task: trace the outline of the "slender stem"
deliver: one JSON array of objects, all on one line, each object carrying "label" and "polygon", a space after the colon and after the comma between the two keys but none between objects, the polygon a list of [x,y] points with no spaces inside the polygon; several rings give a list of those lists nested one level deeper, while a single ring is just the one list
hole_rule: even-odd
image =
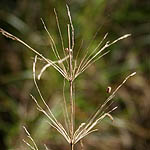
[{"label": "slender stem", "polygon": [[[68,29],[68,41],[69,57],[69,76],[70,92],[70,130],[71,144],[70,142],[71,150],[75,149],[74,148],[74,143],[73,139],[74,133],[74,118],[75,110],[74,105],[75,107],[73,96],[73,83],[74,79],[73,74],[74,69],[73,68],[73,56],[74,40],[74,30],[71,18],[70,12],[68,7],[67,5],[68,17],[69,15],[70,24],[67,25]],[[71,42],[70,26],[71,24],[72,36],[72,40]]]},{"label": "slender stem", "polygon": [[74,145],[75,144],[71,143],[70,142],[71,150],[74,150]]},{"label": "slender stem", "polygon": [[69,56],[69,66],[70,76],[70,80],[72,80],[72,72],[73,74],[72,61],[73,53],[72,52],[71,45],[70,32],[70,26],[68,23],[68,42]]},{"label": "slender stem", "polygon": [[70,107],[71,111],[71,129],[70,127],[71,133],[71,141],[73,139],[74,131],[74,108],[73,95],[73,83],[74,82],[70,81],[70,103],[71,109]]},{"label": "slender stem", "polygon": [[70,90],[70,130],[71,142],[72,144],[70,145],[74,145],[72,141],[73,141],[74,129],[74,108],[73,93],[73,78],[72,74],[73,76],[73,72],[72,59],[73,55],[71,47],[70,32],[70,26],[68,23],[68,42],[69,56],[69,70],[70,74],[69,78]]}]

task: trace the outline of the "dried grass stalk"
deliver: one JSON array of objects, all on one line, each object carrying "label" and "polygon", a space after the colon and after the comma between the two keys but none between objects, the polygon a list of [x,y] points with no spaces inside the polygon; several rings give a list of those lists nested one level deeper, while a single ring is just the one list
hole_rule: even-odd
[{"label": "dried grass stalk", "polygon": [[[73,55],[75,40],[74,28],[73,25],[69,8],[66,4],[66,7],[69,20],[69,24],[67,24],[68,32],[68,45],[67,52],[65,51],[63,38],[59,23],[58,17],[55,8],[54,11],[56,18],[57,27],[59,32],[62,48],[64,56],[65,57],[61,58],[56,46],[55,42],[48,30],[43,20],[41,18],[44,28],[48,35],[50,43],[51,48],[57,60],[53,61],[47,58],[40,53],[36,50],[31,47],[23,41],[17,37],[0,28],[0,32],[6,37],[19,42],[24,45],[36,54],[33,64],[33,78],[35,86],[42,101],[44,105],[48,110],[46,111],[42,108],[34,96],[30,95],[36,104],[38,110],[44,114],[48,119],[48,124],[59,132],[70,145],[70,149],[73,150],[76,143],[82,140],[85,136],[98,130],[99,129],[95,129],[96,125],[102,121],[105,117],[109,117],[112,121],[114,120],[111,114],[117,107],[115,107],[108,111],[108,107],[112,105],[112,101],[109,105],[108,104],[114,97],[116,93],[125,83],[128,79],[136,74],[135,72],[127,76],[123,81],[112,93],[106,100],[102,106],[101,104],[89,119],[88,119],[86,123],[82,123],[75,131],[75,100],[73,96],[75,94],[73,88],[75,79],[82,73],[90,66],[110,51],[105,51],[106,49],[117,42],[130,36],[130,34],[127,34],[111,42],[109,41],[103,42],[106,40],[108,33],[106,33],[102,40],[99,43],[94,50],[90,53],[87,51],[79,63],[78,62],[78,57],[80,50],[78,52],[75,58],[75,60]],[[37,78],[40,79],[42,74],[46,71],[47,68],[51,66],[59,72],[63,76],[64,80],[63,95],[64,105],[66,128],[58,121],[45,101],[40,90],[36,80],[36,63],[39,57],[47,63],[41,70]],[[25,133],[32,143],[32,145],[24,140],[25,144],[29,146],[30,149],[34,150],[38,150],[37,146],[30,134],[24,126]],[[70,87],[69,91],[70,93],[70,109],[68,109],[68,105],[66,101],[65,94],[65,80],[69,81]],[[44,144],[45,149],[48,150],[47,146]],[[83,150],[83,144],[81,144],[82,148]],[[66,63],[68,65],[65,65],[65,61]]]}]

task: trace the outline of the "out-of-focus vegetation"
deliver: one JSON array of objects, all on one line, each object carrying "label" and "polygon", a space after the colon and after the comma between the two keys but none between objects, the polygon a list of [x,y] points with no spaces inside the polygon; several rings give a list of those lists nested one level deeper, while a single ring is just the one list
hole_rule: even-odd
[{"label": "out-of-focus vegetation", "polygon": [[[85,121],[88,117],[96,108],[99,103],[103,103],[108,95],[106,91],[107,87],[111,86],[113,90],[129,73],[136,71],[138,75],[131,79],[119,90],[118,94],[114,99],[114,105],[119,107],[113,114],[114,118],[114,123],[106,119],[99,125],[99,132],[92,134],[83,140],[85,150],[149,150],[150,148],[150,69],[150,1],[148,0],[94,0],[74,0],[70,1],[52,0],[39,1],[29,0],[0,0],[0,27],[19,37],[47,57],[54,59],[49,44],[48,37],[39,18],[43,18],[58,47],[61,47],[53,9],[57,10],[62,31],[67,47],[67,23],[68,21],[65,4],[69,3],[75,29],[75,49],[78,50],[83,40],[81,56],[89,45],[91,50],[97,46],[97,44],[108,31],[108,39],[113,40],[127,33],[131,33],[133,35],[109,48],[111,52],[89,68],[76,82],[76,120],[77,124]],[[26,126],[35,140],[41,148],[45,142],[48,147],[54,150],[62,150],[69,149],[66,143],[59,134],[49,127],[44,116],[36,110],[36,106],[29,96],[30,92],[38,98],[32,79],[32,64],[34,54],[22,45],[16,42],[6,38],[0,35],[0,149],[3,150],[11,149],[16,150],[26,149],[26,145],[22,142],[22,138],[26,138],[22,126]],[[61,120],[62,116],[60,115],[62,95],[63,79],[54,69],[50,68],[43,76],[41,81],[39,81],[40,88],[47,102],[52,109],[55,115]],[[92,43],[90,42],[97,30],[98,32]],[[80,149],[80,145],[76,146]]]}]

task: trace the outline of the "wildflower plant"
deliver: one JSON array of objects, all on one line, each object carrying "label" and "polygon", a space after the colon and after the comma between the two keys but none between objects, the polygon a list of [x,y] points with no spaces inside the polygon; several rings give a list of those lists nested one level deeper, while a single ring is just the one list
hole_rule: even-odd
[{"label": "wildflower plant", "polygon": [[[103,38],[92,52],[86,51],[83,57],[80,60],[79,57],[80,49],[75,57],[74,55],[75,35],[74,28],[69,8],[66,4],[68,19],[69,17],[69,24],[67,24],[68,46],[66,49],[64,45],[64,42],[57,15],[55,8],[54,11],[56,18],[57,25],[61,41],[61,45],[64,57],[60,56],[54,40],[48,30],[43,20],[41,19],[45,30],[48,34],[51,48],[55,56],[56,60],[54,61],[47,58],[40,53],[36,50],[17,37],[11,34],[0,28],[0,32],[5,36],[11,39],[19,42],[26,46],[30,50],[34,52],[35,56],[33,64],[33,78],[35,86],[41,99],[47,110],[46,110],[41,106],[36,98],[32,94],[31,97],[34,101],[36,105],[38,110],[44,114],[48,119],[48,124],[59,132],[70,145],[70,150],[74,150],[74,145],[80,141],[85,137],[93,132],[97,131],[96,125],[100,123],[105,117],[109,117],[112,121],[113,119],[111,112],[115,110],[118,107],[115,107],[110,110],[107,109],[113,103],[110,103],[114,97],[116,93],[121,87],[128,79],[136,74],[135,72],[127,76],[123,81],[110,95],[102,105],[99,105],[97,109],[86,122],[81,123],[78,127],[75,127],[75,94],[73,89],[74,87],[74,83],[76,78],[90,67],[94,63],[102,57],[110,52],[106,49],[117,42],[130,36],[130,34],[127,34],[111,42],[106,40],[108,34],[106,33]],[[38,86],[37,79],[40,80],[43,73],[49,66],[51,66],[60,73],[65,80],[69,83],[69,108],[65,97],[65,93],[63,91],[63,99],[65,112],[66,128],[60,123],[52,112],[50,108],[45,101],[43,96]],[[23,127],[26,133],[28,138],[31,140],[31,144],[24,140],[23,141],[28,145],[30,149],[35,150],[39,150],[34,140],[31,136],[27,129]],[[41,70],[36,79],[36,64],[38,59],[42,59],[46,64]],[[47,146],[44,145],[46,150],[48,150]],[[64,83],[64,89],[65,87],[65,81]],[[110,92],[110,86],[109,89]]]}]

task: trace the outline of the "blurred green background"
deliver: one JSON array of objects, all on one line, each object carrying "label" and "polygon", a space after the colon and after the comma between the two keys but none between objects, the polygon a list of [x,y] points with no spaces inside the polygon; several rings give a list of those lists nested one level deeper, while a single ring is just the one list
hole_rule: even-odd
[{"label": "blurred green background", "polygon": [[[46,33],[41,22],[40,18],[43,18],[59,49],[60,47],[60,40],[57,28],[53,9],[56,8],[58,14],[63,36],[67,45],[67,25],[68,19],[66,11],[66,3],[70,6],[75,32],[75,51],[78,50],[83,40],[82,50],[81,55],[84,55],[84,51],[88,46],[95,33],[100,29],[90,47],[91,50],[95,48],[104,35],[108,32],[108,40],[112,41],[121,36],[128,33],[132,33],[132,36],[117,43],[108,49],[112,51],[89,68],[85,73],[80,76],[76,82],[76,120],[77,124],[85,121],[98,105],[103,103],[109,94],[105,91],[109,85],[114,89],[130,73],[136,71],[137,75],[129,80],[119,91],[117,95],[114,99],[114,106],[118,106],[117,110],[113,112],[114,122],[109,121],[109,119],[105,119],[98,127],[100,131],[90,135],[83,140],[85,150],[150,150],[150,0],[72,0],[68,1],[58,0],[0,0],[0,27],[20,38],[36,49],[44,55],[53,60],[55,59],[52,54]],[[60,135],[46,123],[46,119],[41,113],[37,111],[35,104],[28,94],[32,93],[38,99],[38,95],[33,82],[32,75],[32,65],[34,54],[24,46],[17,42],[0,35],[0,150],[24,150],[29,148],[21,140],[27,138],[21,126],[25,125],[35,140],[40,149],[44,149],[43,144],[47,144],[48,148],[54,150],[65,150],[70,148]],[[63,79],[53,68],[49,68],[43,75],[39,83],[40,88],[47,102],[58,119],[62,121],[61,109]],[[39,71],[42,65],[39,63],[37,70]],[[79,144],[76,149],[81,149]]]}]

